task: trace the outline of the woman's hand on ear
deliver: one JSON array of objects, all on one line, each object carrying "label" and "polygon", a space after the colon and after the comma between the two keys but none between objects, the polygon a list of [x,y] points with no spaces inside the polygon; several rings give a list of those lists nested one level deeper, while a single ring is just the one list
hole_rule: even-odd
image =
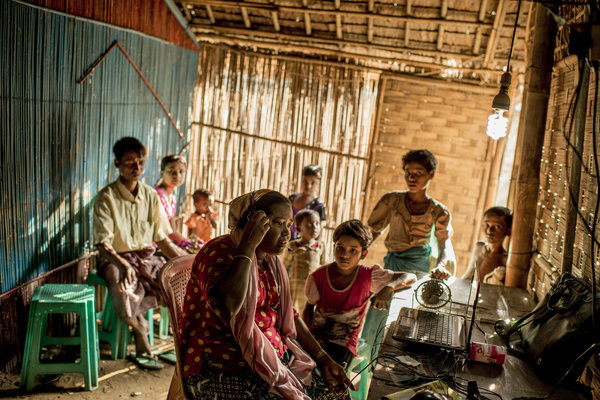
[{"label": "woman's hand on ear", "polygon": [[242,232],[242,237],[240,243],[240,247],[249,252],[249,256],[254,253],[257,247],[262,241],[264,237],[270,228],[270,221],[264,211],[257,211],[252,213]]}]

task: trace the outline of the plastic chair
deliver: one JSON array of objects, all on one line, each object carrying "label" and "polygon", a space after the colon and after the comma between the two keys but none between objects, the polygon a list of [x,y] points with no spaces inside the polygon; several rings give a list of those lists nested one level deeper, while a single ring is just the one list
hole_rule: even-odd
[{"label": "plastic chair", "polygon": [[[21,375],[21,387],[28,391],[33,389],[34,380],[37,375],[51,374],[80,373],[84,376],[85,390],[92,390],[98,387],[98,363],[99,357],[98,338],[96,333],[95,312],[95,288],[87,285],[73,284],[47,284],[36,288],[31,301]],[[65,337],[47,337],[47,322],[48,314],[63,314],[65,313],[76,313],[79,318],[79,336]],[[75,345],[80,346],[80,362],[44,363],[40,362],[41,348],[48,345]]]},{"label": "plastic chair", "polygon": [[[127,344],[131,341],[132,335],[127,324],[120,318],[114,310],[105,280],[99,276],[95,270],[91,270],[88,274],[86,282],[89,285],[96,285],[105,287],[104,307],[102,311],[96,313],[96,319],[103,321],[98,333],[99,340],[110,344],[111,348],[111,360],[124,359],[127,354]],[[149,326],[148,339],[151,347],[154,343],[153,309],[146,311],[146,319],[150,322]]]},{"label": "plastic chair", "polygon": [[196,255],[184,255],[172,259],[164,265],[159,274],[159,285],[167,304],[170,316],[170,324],[175,337],[174,338],[175,348],[177,356],[177,362],[175,371],[172,379],[167,398],[168,400],[179,399],[187,399],[183,388],[182,373],[182,357],[180,357],[179,339],[179,332],[178,328],[183,310],[183,306],[187,285],[190,278],[193,262]]}]

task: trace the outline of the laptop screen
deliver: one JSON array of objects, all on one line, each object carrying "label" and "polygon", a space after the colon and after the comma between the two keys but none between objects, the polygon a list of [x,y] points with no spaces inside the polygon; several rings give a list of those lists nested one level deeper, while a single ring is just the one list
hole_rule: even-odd
[{"label": "laptop screen", "polygon": [[475,324],[476,311],[480,290],[481,283],[479,277],[477,262],[475,262],[475,266],[473,276],[471,282],[471,289],[469,292],[469,299],[467,303],[467,309],[471,303],[470,299],[473,285],[477,286],[476,287],[474,298],[472,305],[471,323],[469,329],[466,339],[465,347],[467,352],[467,356],[470,357],[470,346],[474,324]]}]

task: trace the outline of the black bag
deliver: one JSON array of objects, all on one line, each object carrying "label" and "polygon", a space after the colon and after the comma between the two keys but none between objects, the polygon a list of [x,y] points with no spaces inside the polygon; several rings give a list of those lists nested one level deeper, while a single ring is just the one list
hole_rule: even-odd
[{"label": "black bag", "polygon": [[[531,362],[538,377],[543,380],[555,383],[571,366],[575,360],[587,350],[594,342],[594,338],[592,326],[592,292],[590,287],[585,281],[566,272],[558,280],[539,304],[533,310],[509,327],[502,321],[496,322],[496,331],[505,341],[510,352],[522,358]],[[581,374],[587,362],[586,358],[573,368],[564,382],[574,382]],[[516,336],[521,339],[515,342],[510,340]]]}]

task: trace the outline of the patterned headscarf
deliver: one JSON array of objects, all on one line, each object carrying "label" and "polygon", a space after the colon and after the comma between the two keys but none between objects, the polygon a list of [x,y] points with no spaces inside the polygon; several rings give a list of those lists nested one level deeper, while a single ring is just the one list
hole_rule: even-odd
[{"label": "patterned headscarf", "polygon": [[237,228],[240,221],[244,215],[250,208],[255,207],[256,202],[266,194],[274,191],[270,189],[261,189],[243,195],[236,198],[230,202],[229,207],[228,225],[229,229],[233,232]]}]

